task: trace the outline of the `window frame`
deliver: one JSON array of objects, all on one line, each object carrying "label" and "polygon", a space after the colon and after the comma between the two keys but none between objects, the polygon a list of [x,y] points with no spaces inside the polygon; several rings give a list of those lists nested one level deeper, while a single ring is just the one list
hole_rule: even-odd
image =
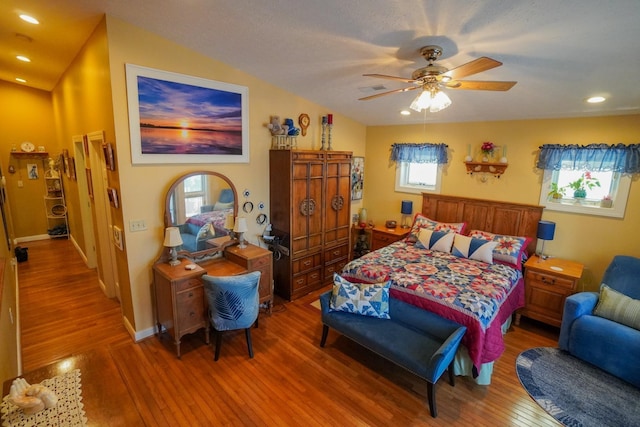
[{"label": "window frame", "polygon": [[441,164],[435,164],[437,168],[435,185],[431,186],[415,185],[407,184],[406,180],[408,176],[408,169],[411,164],[420,164],[416,162],[397,162],[396,170],[395,191],[398,192],[418,194],[424,193],[441,194],[442,173],[443,165]]},{"label": "window frame", "polygon": [[602,207],[598,205],[589,204],[585,205],[578,203],[572,198],[564,198],[559,201],[549,200],[548,193],[549,195],[551,184],[556,181],[557,174],[561,171],[544,170],[540,194],[539,204],[549,210],[598,216],[620,218],[624,218],[631,182],[631,176],[628,174],[623,174],[618,172],[614,172],[614,180],[618,174],[618,186],[613,205],[611,208]]}]

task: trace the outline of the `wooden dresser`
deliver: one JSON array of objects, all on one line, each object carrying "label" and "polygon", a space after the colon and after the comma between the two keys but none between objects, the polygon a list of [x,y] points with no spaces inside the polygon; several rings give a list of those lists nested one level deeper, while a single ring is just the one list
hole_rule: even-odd
[{"label": "wooden dresser", "polygon": [[284,298],[292,300],[332,282],[333,272],[339,272],[348,261],[350,250],[350,224],[351,178],[350,173],[352,152],[338,151],[284,150],[270,150],[270,195],[272,234],[280,239],[280,245],[287,249],[277,254],[274,260],[275,291]]},{"label": "wooden dresser", "polygon": [[176,348],[177,357],[180,358],[180,343],[182,336],[204,329],[206,343],[209,343],[209,333],[208,306],[201,277],[205,274],[216,276],[229,276],[258,271],[262,273],[259,287],[260,303],[265,305],[271,313],[273,294],[272,252],[254,245],[248,244],[246,248],[240,249],[237,245],[225,248],[224,257],[199,263],[193,270],[186,270],[186,265],[192,262],[183,259],[179,265],[171,266],[166,262],[157,262],[153,267],[157,330],[159,334],[164,331],[173,338]]}]

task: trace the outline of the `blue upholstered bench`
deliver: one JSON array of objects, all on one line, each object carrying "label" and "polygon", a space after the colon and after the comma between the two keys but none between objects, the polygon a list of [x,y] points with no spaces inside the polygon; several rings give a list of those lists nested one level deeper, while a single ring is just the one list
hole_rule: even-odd
[{"label": "blue upholstered bench", "polygon": [[431,417],[437,417],[437,412],[434,385],[447,368],[449,372],[449,383],[455,387],[455,378],[453,372],[453,360],[466,328],[454,322],[394,298],[390,298],[389,309],[390,319],[383,319],[337,311],[329,311],[331,290],[320,296],[323,327],[321,347],[325,346],[329,328],[334,329],[350,339],[427,381],[427,393]]}]

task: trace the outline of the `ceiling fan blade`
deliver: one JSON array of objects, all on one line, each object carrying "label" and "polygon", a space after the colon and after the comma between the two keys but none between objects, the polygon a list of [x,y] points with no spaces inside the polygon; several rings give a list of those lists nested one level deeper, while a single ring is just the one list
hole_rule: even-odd
[{"label": "ceiling fan blade", "polygon": [[399,93],[417,89],[422,88],[419,86],[414,86],[412,87],[408,87],[394,90],[376,94],[361,98],[358,99],[360,100],[369,100],[386,95],[394,93]]},{"label": "ceiling fan blade", "polygon": [[481,57],[443,73],[444,76],[448,76],[455,80],[465,77],[488,70],[502,65],[502,63],[496,60],[486,57]]},{"label": "ceiling fan blade", "polygon": [[447,87],[454,89],[473,90],[503,91],[506,91],[513,87],[517,82],[513,81],[457,81],[452,85]]},{"label": "ceiling fan blade", "polygon": [[363,74],[363,76],[380,78],[393,80],[400,81],[407,83],[411,83],[415,82],[415,80],[401,77],[392,76],[380,74]]}]

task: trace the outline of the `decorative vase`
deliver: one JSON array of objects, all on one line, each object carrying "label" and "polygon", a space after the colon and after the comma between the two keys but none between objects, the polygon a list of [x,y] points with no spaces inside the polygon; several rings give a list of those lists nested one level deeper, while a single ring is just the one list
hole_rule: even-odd
[{"label": "decorative vase", "polygon": [[359,216],[359,220],[360,224],[365,223],[366,225],[368,217],[367,216],[367,211],[365,208],[361,208],[360,211]]},{"label": "decorative vase", "polygon": [[600,206],[604,208],[611,208],[612,206],[612,202],[614,202],[610,199],[604,199],[600,201]]},{"label": "decorative vase", "polygon": [[503,164],[507,164],[508,162],[507,158],[503,156],[503,157],[500,158],[499,162]]},{"label": "decorative vase", "polygon": [[577,189],[579,190],[575,190],[573,196],[577,199],[585,199],[587,194],[585,189]]},{"label": "decorative vase", "polygon": [[482,160],[482,162],[488,162],[489,160],[487,155],[483,155]]}]

